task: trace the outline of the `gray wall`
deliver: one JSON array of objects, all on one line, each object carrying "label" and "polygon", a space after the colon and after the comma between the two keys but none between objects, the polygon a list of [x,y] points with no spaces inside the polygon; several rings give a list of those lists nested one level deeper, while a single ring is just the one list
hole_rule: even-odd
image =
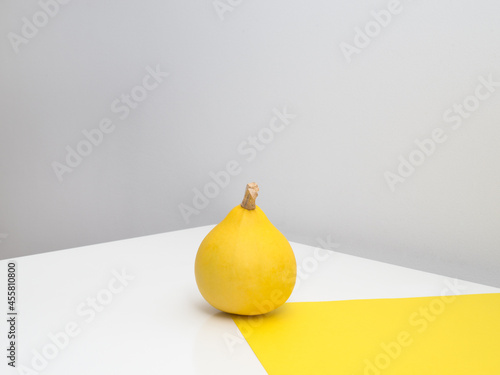
[{"label": "gray wall", "polygon": [[[0,153],[0,258],[18,256],[216,223],[241,200],[245,184],[254,180],[262,186],[258,204],[290,240],[319,245],[318,239],[334,238],[338,251],[499,286],[500,212],[500,106],[500,5],[495,1],[308,2],[298,1],[121,1],[23,2],[7,0],[0,5],[1,102]],[[220,174],[222,188],[212,185],[210,173]],[[211,198],[195,200],[195,189],[209,194]]]}]

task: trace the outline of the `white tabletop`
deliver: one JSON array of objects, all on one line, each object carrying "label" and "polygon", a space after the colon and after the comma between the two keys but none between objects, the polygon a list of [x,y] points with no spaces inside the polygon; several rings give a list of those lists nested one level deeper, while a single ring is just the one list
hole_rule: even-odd
[{"label": "white tabletop", "polygon": [[[17,320],[17,370],[7,366],[7,360],[3,354],[0,365],[2,375],[19,374],[19,365],[32,370],[31,374],[71,375],[148,374],[267,374],[229,316],[219,312],[207,304],[198,291],[194,276],[194,261],[199,244],[213,226],[201,227],[13,259],[16,264],[18,281]],[[289,301],[312,301],[425,296],[500,292],[500,289],[454,279],[295,243],[291,243],[296,256],[299,272],[298,283]],[[7,343],[7,260],[0,261],[0,302],[5,312],[0,322],[1,343]],[[58,341],[60,349],[52,342]]]}]

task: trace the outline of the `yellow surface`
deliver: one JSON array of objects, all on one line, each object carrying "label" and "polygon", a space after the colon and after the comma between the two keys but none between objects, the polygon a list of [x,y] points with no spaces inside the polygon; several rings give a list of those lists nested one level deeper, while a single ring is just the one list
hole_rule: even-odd
[{"label": "yellow surface", "polygon": [[293,291],[296,279],[296,260],[292,249],[288,241],[270,221],[258,206],[251,211],[240,206],[235,206],[223,221],[213,228],[201,243],[195,261],[195,274],[198,287],[204,298],[214,307],[225,312],[246,315],[257,315],[271,311],[285,303]]},{"label": "yellow surface", "polygon": [[233,317],[235,322],[269,375],[291,374],[377,375],[500,375],[500,294],[478,294],[457,296],[314,302],[287,303],[277,310],[261,317]]}]

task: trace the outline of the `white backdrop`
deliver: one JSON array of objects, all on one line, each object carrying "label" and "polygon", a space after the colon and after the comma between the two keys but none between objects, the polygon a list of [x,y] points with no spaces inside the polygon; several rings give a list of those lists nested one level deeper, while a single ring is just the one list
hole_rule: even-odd
[{"label": "white backdrop", "polygon": [[6,258],[215,223],[241,201],[246,182],[257,181],[262,189],[257,203],[290,240],[318,246],[335,242],[335,250],[469,280],[499,286],[500,214],[500,42],[499,3],[495,1],[363,1],[359,2],[274,0],[130,1],[4,0],[0,6],[1,101],[0,156],[0,255]]}]

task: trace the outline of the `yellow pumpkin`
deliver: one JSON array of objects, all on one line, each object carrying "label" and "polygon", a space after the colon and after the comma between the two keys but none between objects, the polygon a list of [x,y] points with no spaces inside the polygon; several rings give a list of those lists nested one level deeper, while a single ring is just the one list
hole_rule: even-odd
[{"label": "yellow pumpkin", "polygon": [[195,276],[198,287],[204,299],[214,307],[224,312],[242,315],[259,315],[274,310],[286,302],[293,290],[296,279],[296,261],[292,248],[283,234],[276,229],[263,212],[255,203],[259,188],[254,182],[247,185],[242,204],[233,208],[221,223],[212,229],[202,242],[198,250],[195,262]]}]

